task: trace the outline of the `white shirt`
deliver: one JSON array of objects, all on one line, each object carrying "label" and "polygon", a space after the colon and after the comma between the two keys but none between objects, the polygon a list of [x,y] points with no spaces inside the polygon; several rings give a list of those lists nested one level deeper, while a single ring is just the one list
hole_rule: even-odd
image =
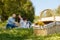
[{"label": "white shirt", "polygon": [[20,22],[20,27],[23,28],[29,28],[29,23],[26,23],[28,22],[21,19]]}]

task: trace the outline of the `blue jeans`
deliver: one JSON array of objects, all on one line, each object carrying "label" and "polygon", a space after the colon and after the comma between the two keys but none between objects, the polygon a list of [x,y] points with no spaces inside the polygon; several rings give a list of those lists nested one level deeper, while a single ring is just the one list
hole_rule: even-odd
[{"label": "blue jeans", "polygon": [[6,26],[7,30],[9,28],[13,28],[18,27],[14,24],[7,24]]}]

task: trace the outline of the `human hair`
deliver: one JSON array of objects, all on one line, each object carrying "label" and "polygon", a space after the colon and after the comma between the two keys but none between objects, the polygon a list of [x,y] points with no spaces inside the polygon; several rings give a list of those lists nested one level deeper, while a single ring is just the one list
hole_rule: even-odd
[{"label": "human hair", "polygon": [[25,17],[23,17],[23,20],[27,20],[27,18]]},{"label": "human hair", "polygon": [[16,21],[19,23],[21,19],[20,17],[19,19],[20,14],[16,14]]},{"label": "human hair", "polygon": [[9,15],[12,16],[15,14],[16,16],[16,13],[12,13],[12,14]]}]

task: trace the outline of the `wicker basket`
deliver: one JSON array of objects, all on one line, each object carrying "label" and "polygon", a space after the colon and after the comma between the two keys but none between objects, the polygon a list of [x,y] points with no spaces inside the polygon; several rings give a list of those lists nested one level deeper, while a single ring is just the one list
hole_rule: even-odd
[{"label": "wicker basket", "polygon": [[[38,36],[42,35],[43,36],[56,33],[60,32],[60,26],[57,25],[55,19],[55,15],[52,14],[54,19],[54,24],[53,22],[54,25],[53,26],[51,25],[50,27],[46,26],[45,28],[44,25],[42,30],[40,27],[34,27],[34,34]],[[47,10],[42,11],[40,15],[42,15],[39,17],[42,18],[41,16],[43,15],[41,14],[45,12],[44,11],[48,10],[52,10],[50,9],[45,9]]]}]

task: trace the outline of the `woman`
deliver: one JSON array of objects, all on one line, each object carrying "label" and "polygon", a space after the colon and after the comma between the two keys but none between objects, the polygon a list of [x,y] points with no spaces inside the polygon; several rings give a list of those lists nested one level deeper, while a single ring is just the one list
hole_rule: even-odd
[{"label": "woman", "polygon": [[16,18],[17,23],[18,22],[17,26],[18,24],[18,28],[20,26],[20,22],[24,21],[23,20],[20,14],[18,14]]},{"label": "woman", "polygon": [[20,24],[20,28],[29,28],[29,24],[26,17],[22,18],[19,14],[18,17],[18,23]]}]

